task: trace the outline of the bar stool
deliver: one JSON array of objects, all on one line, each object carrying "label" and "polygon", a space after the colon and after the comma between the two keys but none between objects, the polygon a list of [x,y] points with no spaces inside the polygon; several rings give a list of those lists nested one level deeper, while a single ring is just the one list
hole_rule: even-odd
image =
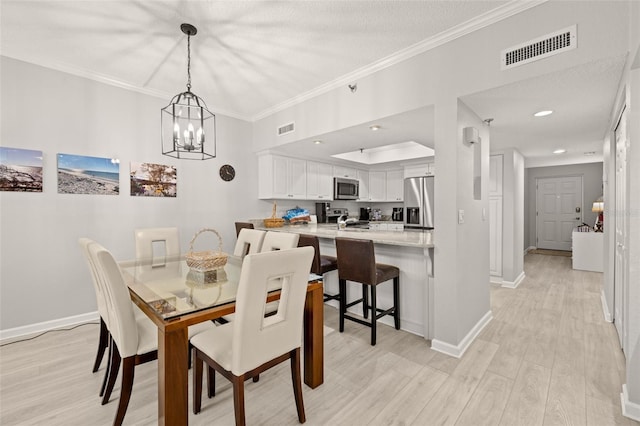
[{"label": "bar stool", "polygon": [[250,229],[254,229],[254,227],[253,223],[249,222],[235,222],[236,235],[238,236],[242,228],[243,229],[245,228]]},{"label": "bar stool", "polygon": [[[335,237],[336,245],[340,293],[340,308],[339,331],[344,332],[344,320],[347,319],[371,327],[371,346],[376,345],[376,323],[378,319],[386,315],[393,315],[396,330],[400,330],[399,287],[399,268],[391,265],[376,263],[373,241],[358,239]],[[384,310],[377,307],[376,288],[380,283],[393,279],[393,307]],[[347,280],[363,284],[363,298],[347,304],[346,286]],[[369,308],[372,312],[370,323],[361,319],[347,314],[347,308],[362,302],[364,318],[367,319]],[[369,305],[366,285],[371,288],[371,304]]]},{"label": "bar stool", "polygon": [[[316,236],[304,234],[300,234],[298,245],[298,247],[309,246],[314,247],[315,253],[312,263],[311,272],[317,275],[323,276],[327,272],[333,271],[338,269],[337,258],[332,256],[324,255],[320,255],[319,240]],[[324,292],[324,302],[331,300],[340,300],[339,294],[331,295]]]}]

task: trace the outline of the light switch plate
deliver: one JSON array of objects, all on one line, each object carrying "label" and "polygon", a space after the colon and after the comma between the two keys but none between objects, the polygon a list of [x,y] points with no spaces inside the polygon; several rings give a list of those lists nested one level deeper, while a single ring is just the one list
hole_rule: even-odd
[{"label": "light switch plate", "polygon": [[459,211],[458,209],[458,223],[460,224],[464,224],[464,210],[460,209]]}]

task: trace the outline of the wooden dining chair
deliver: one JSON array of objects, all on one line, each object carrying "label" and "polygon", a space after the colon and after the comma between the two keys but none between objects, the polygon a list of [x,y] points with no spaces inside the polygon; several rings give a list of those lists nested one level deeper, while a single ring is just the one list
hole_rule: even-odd
[{"label": "wooden dining chair", "polygon": [[299,239],[299,234],[294,233],[271,231],[267,231],[265,236],[261,247],[260,252],[264,252],[289,249],[297,247]]},{"label": "wooden dining chair", "polygon": [[266,232],[261,230],[242,228],[239,233],[236,244],[234,248],[234,256],[244,257],[248,254],[256,253],[260,252]]},{"label": "wooden dining chair", "polygon": [[[306,421],[304,409],[300,369],[300,349],[302,341],[303,314],[310,267],[314,252],[311,246],[291,249],[247,255],[242,265],[236,301],[236,320],[200,334],[190,339],[194,347],[193,412],[197,415],[201,410],[203,361],[208,365],[208,397],[215,396],[215,370],[231,381],[233,388],[236,425],[245,425],[244,380],[255,377],[264,371],[289,359],[299,423]],[[281,279],[282,285],[279,308],[276,314],[265,318],[266,295],[272,278]]]},{"label": "wooden dining chair", "polygon": [[238,236],[242,228],[243,229],[254,229],[254,227],[253,223],[249,222],[235,222],[236,235]]}]

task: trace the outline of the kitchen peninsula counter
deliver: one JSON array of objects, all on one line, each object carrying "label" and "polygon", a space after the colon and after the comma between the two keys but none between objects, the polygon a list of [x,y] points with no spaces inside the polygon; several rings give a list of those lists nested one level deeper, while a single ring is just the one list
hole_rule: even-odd
[{"label": "kitchen peninsula counter", "polygon": [[[375,246],[376,262],[397,266],[400,270],[400,298],[401,328],[430,340],[433,335],[433,273],[434,243],[432,231],[413,230],[397,231],[380,231],[357,228],[338,230],[336,224],[287,225],[279,228],[266,228],[261,221],[255,220],[253,225],[260,230],[314,235],[319,238],[320,252],[325,255],[336,256],[335,237],[342,237],[372,240]],[[391,306],[393,302],[392,285],[383,284],[377,288],[379,307],[383,308]],[[338,294],[338,273],[333,271],[324,275],[324,293],[331,294]],[[352,300],[361,293],[359,284],[348,282],[348,300]],[[349,311],[362,316],[361,303],[350,308]],[[393,326],[393,320],[388,317],[383,317],[379,321]],[[333,306],[338,306],[336,301],[327,301]],[[359,327],[350,323],[347,327]]]},{"label": "kitchen peninsula counter", "polygon": [[336,224],[317,224],[295,225],[288,225],[278,228],[268,228],[255,224],[256,229],[314,235],[322,239],[330,239],[335,240],[336,237],[341,237],[372,240],[375,244],[379,244],[400,246],[422,248],[434,248],[432,231],[411,230],[399,231],[374,231],[366,229],[356,228],[348,228],[344,230],[338,230]]}]

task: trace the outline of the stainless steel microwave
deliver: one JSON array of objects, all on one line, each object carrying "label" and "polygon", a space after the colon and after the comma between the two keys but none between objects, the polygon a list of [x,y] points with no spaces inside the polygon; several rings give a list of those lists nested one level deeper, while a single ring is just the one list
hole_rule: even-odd
[{"label": "stainless steel microwave", "polygon": [[334,200],[357,200],[359,197],[359,181],[356,179],[338,178],[334,178]]}]

